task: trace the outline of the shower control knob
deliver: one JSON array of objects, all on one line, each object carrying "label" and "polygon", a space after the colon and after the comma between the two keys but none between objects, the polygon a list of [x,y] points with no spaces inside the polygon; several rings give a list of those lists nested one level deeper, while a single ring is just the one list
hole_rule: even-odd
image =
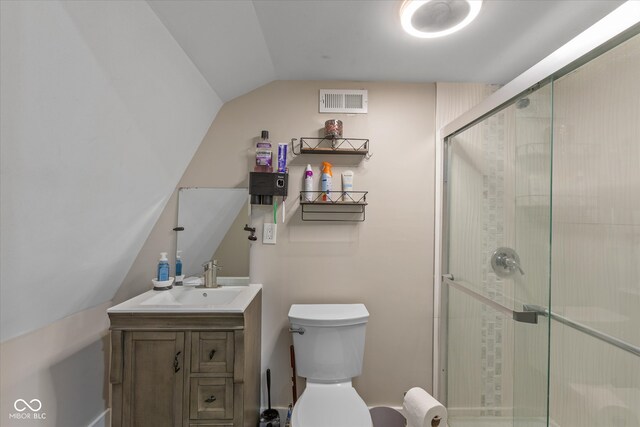
[{"label": "shower control knob", "polygon": [[518,271],[521,275],[525,274],[520,265],[520,257],[513,249],[506,247],[499,247],[493,254],[491,258],[491,265],[493,270],[498,277],[505,278],[510,278]]}]

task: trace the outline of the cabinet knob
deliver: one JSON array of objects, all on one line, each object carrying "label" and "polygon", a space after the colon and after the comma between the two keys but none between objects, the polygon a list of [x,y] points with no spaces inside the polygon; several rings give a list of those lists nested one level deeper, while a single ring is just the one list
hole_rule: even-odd
[{"label": "cabinet knob", "polygon": [[216,350],[214,349],[212,349],[209,354],[209,359],[212,360],[216,352]]},{"label": "cabinet knob", "polygon": [[206,404],[207,403],[211,403],[215,401],[216,401],[216,397],[213,395],[212,394],[209,398],[205,399]]},{"label": "cabinet knob", "polygon": [[178,351],[175,356],[173,365],[174,369],[175,374],[176,373],[180,371],[179,361],[178,358],[181,353],[181,351]]}]

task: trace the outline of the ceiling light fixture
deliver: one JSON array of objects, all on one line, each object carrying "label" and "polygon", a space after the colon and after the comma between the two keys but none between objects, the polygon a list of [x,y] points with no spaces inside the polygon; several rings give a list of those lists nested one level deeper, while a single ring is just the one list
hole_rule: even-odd
[{"label": "ceiling light fixture", "polygon": [[435,38],[445,36],[458,31],[466,26],[476,18],[480,11],[482,4],[482,0],[405,0],[401,7],[400,14],[402,27],[408,33],[413,36],[421,38]]}]

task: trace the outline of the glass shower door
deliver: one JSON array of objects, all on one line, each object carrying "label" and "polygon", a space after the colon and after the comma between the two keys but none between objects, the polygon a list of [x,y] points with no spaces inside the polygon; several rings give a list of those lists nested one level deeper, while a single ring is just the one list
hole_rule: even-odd
[{"label": "glass shower door", "polygon": [[553,425],[589,427],[640,427],[640,119],[640,35],[636,35],[556,81],[554,85],[553,261],[552,265],[553,313],[551,341],[550,416]]},{"label": "glass shower door", "polygon": [[552,88],[549,84],[448,139],[447,143],[445,264],[442,269],[447,273],[443,286],[447,301],[445,305],[447,318],[446,395],[451,427],[474,426],[542,427],[547,425],[548,391],[549,329],[548,319],[536,313],[549,308],[550,264],[551,198]]}]

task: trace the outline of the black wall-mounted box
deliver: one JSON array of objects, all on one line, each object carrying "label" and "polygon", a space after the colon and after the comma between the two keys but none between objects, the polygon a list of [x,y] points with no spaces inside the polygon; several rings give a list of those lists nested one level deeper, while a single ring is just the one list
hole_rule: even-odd
[{"label": "black wall-mounted box", "polygon": [[253,172],[250,172],[249,183],[249,192],[251,196],[251,204],[256,204],[269,205],[273,204],[273,196],[287,196],[288,180],[288,173]]}]

